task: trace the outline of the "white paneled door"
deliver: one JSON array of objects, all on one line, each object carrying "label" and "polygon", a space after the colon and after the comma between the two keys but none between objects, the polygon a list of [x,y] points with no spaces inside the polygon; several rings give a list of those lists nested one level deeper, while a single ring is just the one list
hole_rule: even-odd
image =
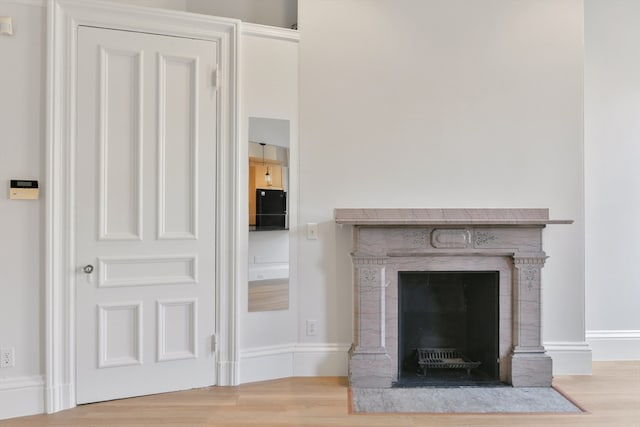
[{"label": "white paneled door", "polygon": [[215,313],[215,195],[218,95],[215,85],[215,73],[219,52],[216,42],[80,26],[78,32],[77,105],[77,138],[75,194],[77,279],[76,284],[77,327],[76,364],[77,404],[213,385],[216,381],[213,341]]}]

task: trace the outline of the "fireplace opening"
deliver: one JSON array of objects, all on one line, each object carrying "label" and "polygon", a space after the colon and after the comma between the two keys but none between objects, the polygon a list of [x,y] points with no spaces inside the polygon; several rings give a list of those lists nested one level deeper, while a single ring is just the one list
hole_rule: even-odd
[{"label": "fireplace opening", "polygon": [[423,386],[464,386],[500,384],[499,375],[499,330],[498,326],[499,312],[499,271],[454,271],[448,272],[410,271],[398,273],[399,296],[398,341],[398,382],[394,385],[400,387]]}]

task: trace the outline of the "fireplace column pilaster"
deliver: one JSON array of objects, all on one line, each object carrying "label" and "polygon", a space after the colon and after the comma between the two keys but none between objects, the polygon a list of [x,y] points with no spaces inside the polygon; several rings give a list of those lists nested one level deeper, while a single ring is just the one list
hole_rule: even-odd
[{"label": "fireplace column pilaster", "polygon": [[385,347],[386,332],[385,325],[386,310],[385,303],[385,294],[387,283],[385,277],[386,257],[370,257],[353,254],[352,258],[354,266],[354,281],[356,285],[354,291],[354,343],[350,351],[349,375],[351,386],[366,388],[386,388],[391,387],[392,376],[391,359]]},{"label": "fireplace column pilaster", "polygon": [[514,387],[546,387],[551,386],[552,376],[552,360],[546,353],[542,343],[541,330],[541,271],[547,257],[544,252],[530,254],[518,254],[513,256],[514,266],[514,284],[513,288],[514,320],[514,345],[512,357],[511,381]]}]

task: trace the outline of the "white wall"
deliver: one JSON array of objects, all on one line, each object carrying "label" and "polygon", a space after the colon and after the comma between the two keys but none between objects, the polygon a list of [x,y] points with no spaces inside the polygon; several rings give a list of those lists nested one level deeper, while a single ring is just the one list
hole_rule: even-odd
[{"label": "white wall", "polygon": [[640,22],[640,2],[633,0],[586,0],[585,5],[585,155],[586,189],[586,290],[587,336],[594,349],[594,359],[640,359],[640,281],[636,269],[638,251],[637,244],[640,239],[640,175],[638,167],[640,163]]},{"label": "white wall", "polygon": [[[241,89],[243,103],[241,140],[243,144],[242,148],[248,160],[249,117],[289,120],[290,168],[291,176],[289,198],[290,235],[294,236],[298,231],[296,226],[298,198],[297,192],[298,100],[298,40],[286,40],[258,35],[253,31],[256,27],[243,24]],[[240,278],[238,285],[240,308],[240,382],[248,382],[294,375],[295,349],[297,334],[297,315],[296,260],[295,255],[290,266],[290,301],[288,310],[261,312],[248,312],[248,295],[247,280]],[[265,238],[274,238],[290,240],[286,233],[278,231],[245,233],[241,243],[249,242],[247,249],[248,261],[252,260],[254,255],[267,256],[260,250],[264,245]],[[248,188],[248,167],[244,167],[240,188]],[[274,257],[262,261],[275,262],[287,261],[277,258],[283,251],[276,251],[268,255]],[[296,254],[295,238],[291,244],[289,253]],[[247,210],[241,217],[246,218],[248,214],[248,198],[243,205]]]},{"label": "white wall", "polygon": [[38,3],[0,2],[0,15],[13,17],[14,36],[0,36],[0,143],[0,281],[0,348],[15,348],[15,367],[0,369],[0,419],[43,410],[42,390],[43,359],[43,318],[44,296],[42,272],[43,250],[43,193],[47,191],[47,183],[41,180],[41,199],[34,201],[8,200],[9,180],[18,178],[43,180],[43,171],[45,111],[44,97],[45,85],[45,34],[46,10]]},{"label": "white wall", "polygon": [[187,10],[193,12],[239,19],[245,22],[288,28],[297,23],[297,0],[186,0],[187,4]]},{"label": "white wall", "polygon": [[332,210],[337,207],[549,207],[553,218],[576,220],[571,226],[550,226],[544,233],[545,249],[550,257],[543,271],[543,310],[544,340],[552,346],[561,371],[590,372],[590,353],[584,345],[584,247],[582,133],[583,5],[581,0],[542,0],[530,1],[494,0],[369,0],[329,1],[301,0],[299,4],[301,100],[300,109],[300,223],[320,223],[320,240],[299,240],[299,281],[300,305],[299,332],[308,318],[319,320],[317,337],[298,336],[301,342],[351,343],[352,306],[349,227],[340,228],[333,223]]}]

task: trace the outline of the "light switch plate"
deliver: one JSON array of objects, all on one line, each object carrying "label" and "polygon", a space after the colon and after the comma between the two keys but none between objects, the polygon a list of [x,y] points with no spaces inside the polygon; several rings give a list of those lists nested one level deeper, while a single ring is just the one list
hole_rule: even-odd
[{"label": "light switch plate", "polygon": [[13,31],[12,18],[8,16],[0,16],[0,34],[9,35],[13,35]]},{"label": "light switch plate", "polygon": [[318,239],[318,224],[316,223],[308,223],[307,226],[307,239],[310,240],[314,240]]}]

